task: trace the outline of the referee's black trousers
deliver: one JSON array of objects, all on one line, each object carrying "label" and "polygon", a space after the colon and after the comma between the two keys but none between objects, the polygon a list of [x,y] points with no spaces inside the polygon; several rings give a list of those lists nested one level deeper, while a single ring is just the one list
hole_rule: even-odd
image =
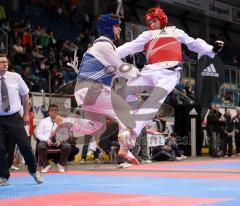
[{"label": "referee's black trousers", "polygon": [[[36,171],[36,163],[35,158],[33,154],[29,139],[25,130],[23,121],[19,114],[17,113],[12,115],[6,116],[0,116],[0,178],[4,178],[8,179],[10,176],[8,165],[7,154],[8,152],[6,148],[6,138],[12,138],[13,142],[16,142],[28,168],[29,173],[35,173]],[[5,134],[8,133],[8,135]]]}]

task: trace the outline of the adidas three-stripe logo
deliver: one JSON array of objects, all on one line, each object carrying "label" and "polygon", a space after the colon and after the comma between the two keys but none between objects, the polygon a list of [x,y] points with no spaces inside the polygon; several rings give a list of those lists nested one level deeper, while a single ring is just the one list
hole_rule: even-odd
[{"label": "adidas three-stripe logo", "polygon": [[219,73],[217,73],[214,65],[212,64],[211,64],[201,72],[201,75],[204,76],[219,77]]}]

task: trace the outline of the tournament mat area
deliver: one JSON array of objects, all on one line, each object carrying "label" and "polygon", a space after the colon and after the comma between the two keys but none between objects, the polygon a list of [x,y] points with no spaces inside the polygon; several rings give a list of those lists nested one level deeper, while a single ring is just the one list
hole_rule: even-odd
[{"label": "tournament mat area", "polygon": [[33,181],[32,177],[28,175],[25,168],[21,168],[20,172],[13,172],[9,182],[10,186],[4,186],[0,187],[0,206],[87,206],[140,206],[179,205],[189,206],[192,205],[223,205],[240,206],[240,162],[239,157],[214,159],[207,157],[198,157],[196,158],[188,158],[187,160],[175,162],[156,162],[149,164],[144,164],[124,169],[116,169],[116,165],[112,164],[101,164],[97,166],[93,164],[87,164],[81,165],[77,163],[69,163],[67,173],[60,174],[53,166],[50,172],[44,175],[45,180],[43,184],[37,184]]}]

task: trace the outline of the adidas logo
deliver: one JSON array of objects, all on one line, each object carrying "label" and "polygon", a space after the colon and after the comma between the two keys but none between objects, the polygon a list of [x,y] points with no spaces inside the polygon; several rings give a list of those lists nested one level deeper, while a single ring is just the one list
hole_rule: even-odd
[{"label": "adidas logo", "polygon": [[215,68],[213,64],[210,65],[200,73],[202,74],[200,75],[204,76],[219,77],[219,73],[217,73]]}]

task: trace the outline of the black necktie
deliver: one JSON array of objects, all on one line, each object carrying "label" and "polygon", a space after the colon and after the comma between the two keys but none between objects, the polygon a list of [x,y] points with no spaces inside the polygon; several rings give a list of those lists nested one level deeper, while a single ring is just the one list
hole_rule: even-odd
[{"label": "black necktie", "polygon": [[1,78],[1,90],[2,104],[2,108],[4,112],[8,112],[10,109],[9,99],[8,92],[4,77],[2,75]]},{"label": "black necktie", "polygon": [[52,122],[52,131],[53,129],[55,122],[56,121],[51,120]]},{"label": "black necktie", "polygon": [[[51,140],[54,144],[56,141],[56,136],[52,136],[54,137],[51,137]],[[52,122],[52,127],[51,132],[52,132],[54,127],[55,121],[51,120]]]}]

